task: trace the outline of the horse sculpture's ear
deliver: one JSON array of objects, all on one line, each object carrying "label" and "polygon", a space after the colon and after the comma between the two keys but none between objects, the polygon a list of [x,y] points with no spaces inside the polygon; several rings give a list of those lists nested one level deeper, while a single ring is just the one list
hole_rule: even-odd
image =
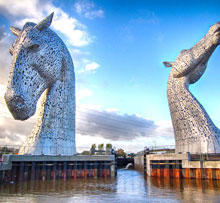
[{"label": "horse sculpture's ear", "polygon": [[21,29],[11,26],[10,29],[11,32],[16,36],[17,36],[21,33]]},{"label": "horse sculpture's ear", "polygon": [[162,63],[167,67],[172,67],[173,63],[172,62],[168,62],[166,61]]},{"label": "horse sculpture's ear", "polygon": [[51,13],[51,14],[44,19],[39,23],[36,25],[35,24],[35,28],[39,30],[40,31],[41,31],[49,27],[51,24],[53,18],[54,12]]}]

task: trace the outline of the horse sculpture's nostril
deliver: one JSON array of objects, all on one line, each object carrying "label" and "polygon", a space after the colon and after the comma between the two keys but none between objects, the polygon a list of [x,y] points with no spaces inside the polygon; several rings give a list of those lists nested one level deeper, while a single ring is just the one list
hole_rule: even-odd
[{"label": "horse sculpture's nostril", "polygon": [[6,94],[5,97],[6,102],[10,109],[22,109],[24,107],[25,103],[25,101],[22,96],[18,95],[14,95]]},{"label": "horse sculpture's nostril", "polygon": [[15,103],[18,103],[19,105],[19,103],[23,105],[24,103],[25,105],[25,103],[24,99],[20,96],[15,96],[15,100],[14,98]]},{"label": "horse sculpture's nostril", "polygon": [[32,114],[33,113],[28,110],[28,104],[27,106],[28,101],[26,99],[19,95],[13,94],[13,92],[9,92],[5,94],[5,100],[8,107],[14,118],[14,119],[19,120],[25,120],[29,118]]}]

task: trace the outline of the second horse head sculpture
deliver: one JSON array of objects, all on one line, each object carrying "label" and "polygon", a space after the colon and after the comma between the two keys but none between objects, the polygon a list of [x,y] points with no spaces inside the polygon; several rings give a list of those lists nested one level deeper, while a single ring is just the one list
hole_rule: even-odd
[{"label": "second horse head sculpture", "polygon": [[174,62],[164,62],[164,66],[171,67],[167,88],[168,101],[173,125],[176,144],[176,152],[206,153],[220,153],[220,130],[216,127],[203,107],[199,102],[192,94],[189,90],[189,85],[198,81],[206,70],[208,61],[211,55],[220,43],[220,21],[212,26],[210,28],[207,34],[194,46],[190,49],[181,51],[181,52]]}]

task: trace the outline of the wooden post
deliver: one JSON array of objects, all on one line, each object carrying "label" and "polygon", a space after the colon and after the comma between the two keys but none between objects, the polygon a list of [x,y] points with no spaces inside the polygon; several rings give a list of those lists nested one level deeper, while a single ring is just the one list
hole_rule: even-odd
[{"label": "wooden post", "polygon": [[0,170],[0,181],[2,184],[3,180],[3,170]]},{"label": "wooden post", "polygon": [[28,162],[24,162],[24,180],[27,181],[28,179]]},{"label": "wooden post", "polygon": [[46,179],[49,180],[51,179],[51,169],[52,167],[50,163],[49,165],[47,161],[46,175]]},{"label": "wooden post", "polygon": [[44,181],[46,178],[46,161],[43,161],[43,165],[41,173],[41,179]]},{"label": "wooden post", "polygon": [[115,162],[113,162],[115,161],[111,162],[110,169],[111,174],[110,174],[113,179],[115,176]]},{"label": "wooden post", "polygon": [[103,162],[101,161],[99,161],[98,168],[99,174],[98,172],[99,176],[98,174],[99,177],[103,177]]},{"label": "wooden post", "polygon": [[84,166],[83,173],[83,177],[86,179],[88,175],[88,165],[87,161],[84,161]]},{"label": "wooden post", "polygon": [[35,172],[36,168],[35,170],[36,165],[36,162],[34,161],[32,161],[31,172],[31,180],[35,180]]},{"label": "wooden post", "polygon": [[190,170],[190,178],[196,179],[195,178],[195,170],[196,169],[192,168]]},{"label": "wooden post", "polygon": [[157,173],[156,171],[157,177],[160,177],[161,173],[160,175],[160,169],[158,168],[156,169]]},{"label": "wooden post", "polygon": [[71,174],[72,168],[71,162],[67,162],[67,179],[71,178]]},{"label": "wooden post", "polygon": [[66,175],[67,171],[67,161],[64,161],[63,165],[64,163],[63,168],[63,179],[66,180],[67,173]]},{"label": "wooden post", "polygon": [[201,177],[201,169],[200,168],[196,168],[195,171],[195,178],[197,179],[201,179],[202,175]]},{"label": "wooden post", "polygon": [[[16,171],[17,167],[18,166],[13,165],[12,170],[13,171],[12,174],[12,181],[15,182],[16,180],[16,179],[17,173],[16,175],[17,169]],[[1,183],[1,178],[0,181]]]},{"label": "wooden post", "polygon": [[35,175],[35,180],[40,180],[40,165],[39,167],[40,162],[36,162],[35,170],[36,168]]},{"label": "wooden post", "polygon": [[82,166],[82,162],[77,162],[78,167],[77,168],[77,177],[80,178],[82,177],[82,169],[83,171]]},{"label": "wooden post", "polygon": [[185,168],[184,171],[184,178],[189,179],[190,179],[190,169],[189,168]]},{"label": "wooden post", "polygon": [[20,162],[19,175],[19,181],[23,181],[24,167],[24,162]]},{"label": "wooden post", "polygon": [[220,169],[216,169],[216,179],[219,180],[220,180]]},{"label": "wooden post", "polygon": [[94,162],[89,161],[91,162],[88,163],[88,176],[90,179],[93,175],[93,168]]},{"label": "wooden post", "polygon": [[58,179],[62,179],[62,162],[58,162]]},{"label": "wooden post", "polygon": [[146,158],[147,154],[147,152],[148,151],[144,150],[144,156],[143,154],[144,158],[143,156],[144,162],[144,175],[146,178],[147,174],[147,156]]},{"label": "wooden post", "polygon": [[77,161],[74,161],[74,171],[73,178],[76,179],[77,179]]},{"label": "wooden post", "polygon": [[207,171],[207,179],[211,180],[212,178],[212,169],[211,168],[207,168],[206,173]]},{"label": "wooden post", "polygon": [[99,172],[98,169],[98,162],[96,161],[94,162],[94,166],[95,172],[94,173],[94,177],[97,178],[99,174],[97,173]]},{"label": "wooden post", "polygon": [[52,173],[52,178],[55,182],[56,179],[57,171],[57,163],[55,160],[53,163],[53,167],[52,171],[51,175]]},{"label": "wooden post", "polygon": [[168,162],[165,166],[164,171],[164,177],[169,178],[170,178],[170,174],[169,167],[169,161],[166,162]]}]

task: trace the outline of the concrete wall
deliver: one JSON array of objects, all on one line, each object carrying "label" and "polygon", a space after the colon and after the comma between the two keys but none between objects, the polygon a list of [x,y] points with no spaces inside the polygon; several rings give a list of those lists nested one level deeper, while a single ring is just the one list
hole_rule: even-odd
[{"label": "concrete wall", "polygon": [[70,178],[74,179],[81,178],[98,178],[96,177],[114,178],[116,174],[115,167],[115,156],[111,155],[107,155],[81,156],[48,156],[26,155],[3,155],[3,162],[0,163],[0,184],[2,183],[31,180],[47,180],[66,179]]},{"label": "concrete wall", "polygon": [[[188,152],[183,154],[156,154],[146,155],[146,165],[147,175],[150,176],[156,177],[177,178],[187,178],[208,179],[216,179],[220,180],[220,160],[213,161],[213,160],[191,160],[191,156]],[[211,159],[211,155],[209,155]]]},{"label": "concrete wall", "polygon": [[134,157],[134,167],[137,171],[138,170],[142,172],[144,172],[144,155],[138,155]]},{"label": "concrete wall", "polygon": [[187,160],[189,159],[189,155],[186,153],[184,154],[156,154],[146,155],[146,164],[147,174],[148,176],[152,176],[152,171],[151,162],[152,160],[157,161],[167,160],[165,161],[174,160]]}]

